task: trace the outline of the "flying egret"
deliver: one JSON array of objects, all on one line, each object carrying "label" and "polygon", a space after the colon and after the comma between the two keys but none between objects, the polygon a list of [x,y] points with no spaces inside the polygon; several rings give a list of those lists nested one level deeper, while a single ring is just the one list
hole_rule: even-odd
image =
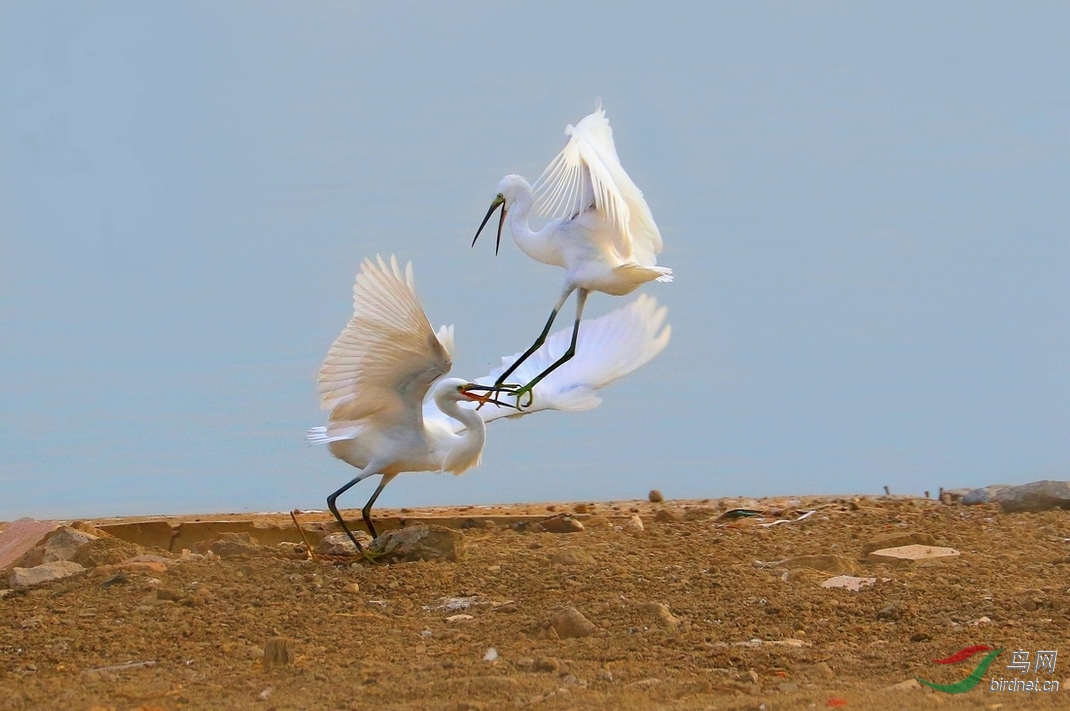
[{"label": "flying egret", "polygon": [[[507,219],[515,243],[532,259],[566,269],[564,288],[540,335],[526,352],[499,376],[494,385],[500,389],[513,371],[543,344],[558,313],[572,292],[577,290],[576,313],[570,346],[558,359],[513,392],[519,406],[524,393],[533,402],[531,392],[535,385],[575,355],[581,317],[589,292],[596,291],[617,296],[628,294],[647,281],[672,281],[671,269],[657,266],[655,256],[662,251],[662,238],[642,193],[620,165],[606,113],[600,107],[575,125],[566,126],[565,134],[571,138],[543,172],[534,188],[520,175],[507,175],[498,183],[497,193],[473,240],[472,246],[496,209],[501,208],[495,251],[500,247],[502,229]],[[531,230],[528,221],[529,214],[548,221],[537,231]]]},{"label": "flying egret", "polygon": [[[651,298],[642,298],[590,323],[584,332],[584,354],[538,385],[536,404],[524,412],[479,393],[497,389],[490,382],[513,364],[518,355],[502,359],[502,366],[474,383],[458,378],[439,379],[450,371],[454,343],[452,326],[433,331],[415,292],[411,262],[402,273],[394,256],[389,262],[364,260],[354,285],[354,315],[332,345],[319,372],[318,387],[322,408],[330,412],[328,426],[311,428],[306,437],[311,444],[327,444],[332,454],[362,471],[327,498],[328,508],[360,551],[361,547],[336,508],[337,497],[371,475],[381,475],[382,479],[361,513],[370,535],[377,535],[369,514],[374,503],[387,484],[401,472],[448,471],[458,475],[479,463],[485,440],[485,422],[550,409],[579,411],[596,407],[601,401],[595,392],[632,372],[660,353],[669,340],[671,328],[664,324],[666,311]],[[560,356],[570,335],[565,331],[554,334],[520,372],[526,377]]]}]

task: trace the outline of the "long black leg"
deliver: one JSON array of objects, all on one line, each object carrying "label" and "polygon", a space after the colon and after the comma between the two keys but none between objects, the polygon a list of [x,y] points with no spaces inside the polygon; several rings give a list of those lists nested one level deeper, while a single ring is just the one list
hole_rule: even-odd
[{"label": "long black leg", "polygon": [[570,288],[565,291],[554,308],[540,335],[532,345],[498,377],[494,384],[495,388],[499,388],[516,369],[521,364],[541,347],[545,341],[548,334],[561,307],[573,290]]},{"label": "long black leg", "polygon": [[534,386],[556,369],[572,358],[575,354],[581,318],[586,299],[589,293],[586,289],[580,289],[577,295],[577,311],[570,346],[562,356],[545,370],[514,393],[517,397],[517,403],[519,407],[522,394],[529,394],[528,407],[532,402],[533,398],[532,393]]},{"label": "long black leg", "polygon": [[365,506],[362,509],[362,517],[369,532],[374,540],[377,536],[376,532],[370,517],[370,512],[374,503],[387,484],[397,475],[395,474],[387,475],[383,474],[380,483]]},{"label": "long black leg", "polygon": [[347,535],[356,546],[359,552],[363,552],[363,548],[350,530],[336,507],[336,499],[343,493],[364,479],[378,472],[373,471],[361,472],[361,473],[339,489],[330,495],[327,499],[328,507]]}]

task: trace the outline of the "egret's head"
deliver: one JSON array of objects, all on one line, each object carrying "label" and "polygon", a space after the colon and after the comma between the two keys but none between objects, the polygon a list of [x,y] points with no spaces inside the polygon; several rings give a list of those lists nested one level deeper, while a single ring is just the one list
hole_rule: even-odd
[{"label": "egret's head", "polygon": [[526,189],[529,193],[531,189],[525,179],[517,175],[507,175],[498,183],[497,193],[480,226],[472,242],[473,247],[482,230],[496,209],[502,208],[497,231],[495,252],[496,256],[499,252],[502,231],[509,207],[515,202],[518,196]]},{"label": "egret's head", "polygon": [[440,382],[437,396],[444,399],[458,402],[466,400],[474,401],[482,405],[492,403],[501,406],[513,408],[514,406],[496,399],[496,390],[493,386],[483,385],[466,381],[460,378],[448,378]]},{"label": "egret's head", "polygon": [[525,178],[515,174],[510,174],[501,179],[497,187],[497,197],[504,200],[505,209],[508,210],[517,199],[525,192],[531,193],[531,187]]}]

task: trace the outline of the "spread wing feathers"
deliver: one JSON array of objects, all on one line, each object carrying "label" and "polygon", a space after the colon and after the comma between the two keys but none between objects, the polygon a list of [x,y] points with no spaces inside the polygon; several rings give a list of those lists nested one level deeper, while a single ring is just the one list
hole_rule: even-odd
[{"label": "spread wing feathers", "polygon": [[610,228],[620,256],[624,259],[634,258],[642,265],[654,265],[656,255],[662,251],[662,238],[642,193],[622,167],[616,152],[611,129],[604,110],[600,108],[583,119],[576,125],[565,128],[569,139],[563,150],[551,161],[534,186],[535,202],[532,210],[535,216],[549,220],[572,217],[583,212],[593,204]]},{"label": "spread wing feathers", "polygon": [[444,327],[435,334],[416,295],[411,262],[402,272],[395,257],[391,256],[389,265],[377,256],[377,264],[365,259],[354,285],[354,313],[348,324],[332,345],[319,372],[318,385],[322,408],[330,411],[330,432],[372,416],[382,423],[419,420],[422,402],[432,382],[449,371],[452,361],[453,327]]},{"label": "spread wing feathers", "polygon": [[[542,410],[564,410],[577,411],[591,409],[602,403],[597,391],[634,372],[659,354],[670,340],[671,327],[665,323],[667,308],[658,306],[653,297],[641,293],[635,301],[604,316],[582,322],[575,356],[535,386],[532,406],[519,413],[514,409],[488,404],[478,411],[486,422],[503,417],[517,417]],[[509,377],[512,382],[525,383],[532,379],[564,354],[571,339],[572,327],[557,331]],[[456,433],[462,429],[462,425],[441,413],[433,403],[426,403],[424,411],[425,420],[438,419],[450,425]],[[492,384],[500,373],[519,357],[519,353],[502,359],[502,366],[476,381],[482,384]],[[463,402],[461,407],[475,407],[474,403]]]}]

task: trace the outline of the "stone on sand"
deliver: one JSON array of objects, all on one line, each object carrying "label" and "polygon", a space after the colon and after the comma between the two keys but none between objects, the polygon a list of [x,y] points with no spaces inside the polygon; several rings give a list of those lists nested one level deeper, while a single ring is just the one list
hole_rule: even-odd
[{"label": "stone on sand", "polygon": [[1008,487],[1008,485],[997,484],[969,490],[964,493],[957,499],[960,504],[967,505],[978,505],[992,503],[997,492]]},{"label": "stone on sand", "polygon": [[569,638],[589,636],[597,631],[597,627],[573,606],[561,610],[550,617],[550,626],[560,638]]},{"label": "stone on sand", "polygon": [[553,552],[550,558],[551,563],[568,567],[587,565],[593,565],[596,561],[590,554],[583,550],[567,548]]},{"label": "stone on sand", "polygon": [[80,547],[99,537],[68,526],[62,526],[48,534],[30,550],[25,554],[19,562],[19,566],[30,568],[46,563],[72,560]]},{"label": "stone on sand", "polygon": [[28,568],[16,567],[11,570],[8,577],[8,586],[13,589],[21,589],[33,587],[44,583],[74,576],[85,572],[85,568],[80,564],[70,561],[55,561]]},{"label": "stone on sand", "polygon": [[856,592],[877,582],[877,578],[873,577],[861,577],[845,575],[840,575],[825,580],[821,583],[821,587],[826,589],[841,588]]},{"label": "stone on sand", "polygon": [[1021,512],[1037,512],[1055,509],[1070,509],[1070,482],[1063,481],[1043,480],[1017,486],[1011,486],[1001,489],[995,493],[993,499],[1000,504],[1002,511],[1006,513]]},{"label": "stone on sand", "polygon": [[672,614],[668,606],[662,603],[649,602],[637,605],[637,610],[643,617],[652,621],[659,626],[665,628],[676,628],[680,623],[680,619]]},{"label": "stone on sand", "polygon": [[[344,532],[327,534],[315,547],[315,553],[319,555],[330,556],[354,556],[359,554],[355,545]],[[371,537],[361,531],[354,533],[364,546],[371,543]]]},{"label": "stone on sand", "polygon": [[950,560],[960,557],[960,552],[952,548],[914,544],[877,550],[870,553],[867,559],[872,562],[881,562],[902,565],[907,565]]},{"label": "stone on sand", "polygon": [[917,532],[906,532],[902,533],[892,533],[875,536],[863,544],[861,556],[864,557],[877,550],[900,547],[914,544],[932,546],[936,545],[935,539],[929,534]]},{"label": "stone on sand", "polygon": [[583,524],[571,516],[563,514],[540,521],[537,525],[540,530],[552,533],[571,533],[582,532],[584,528]]},{"label": "stone on sand", "polygon": [[373,554],[397,562],[422,561],[456,561],[463,557],[465,548],[464,536],[459,532],[439,525],[422,523],[386,532],[374,540],[368,550]]},{"label": "stone on sand", "polygon": [[534,660],[534,670],[541,672],[557,672],[560,666],[559,662],[556,658],[548,657],[539,657]]},{"label": "stone on sand", "polygon": [[918,690],[922,688],[920,683],[915,679],[911,678],[885,688],[887,691],[900,692],[908,692]]}]

